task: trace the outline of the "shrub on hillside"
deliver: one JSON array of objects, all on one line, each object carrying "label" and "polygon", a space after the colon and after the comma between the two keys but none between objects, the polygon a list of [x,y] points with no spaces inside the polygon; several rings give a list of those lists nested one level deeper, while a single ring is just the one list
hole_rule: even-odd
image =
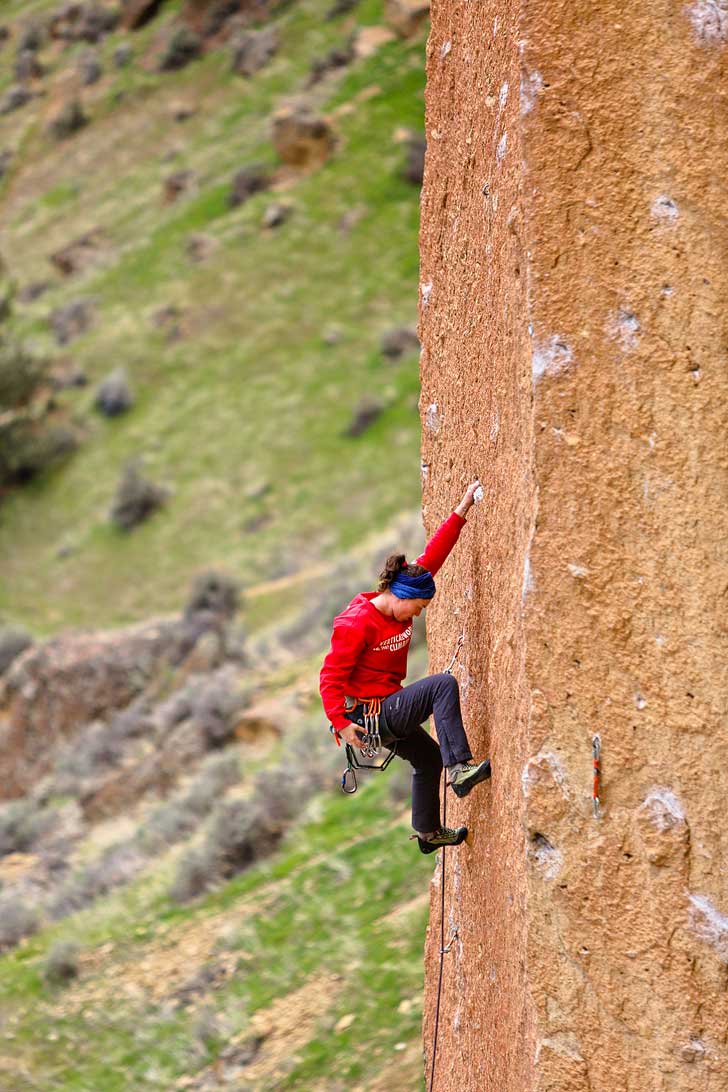
[{"label": "shrub on hillside", "polygon": [[125,42],[117,46],[112,55],[113,62],[116,68],[123,68],[129,65],[133,59],[134,54],[131,45]]},{"label": "shrub on hillside", "polygon": [[217,862],[211,858],[204,847],[193,848],[181,860],[178,866],[173,883],[170,889],[170,896],[174,901],[183,903],[199,896],[212,888],[219,879],[219,873]]},{"label": "shrub on hillside", "polygon": [[57,423],[50,424],[43,420],[36,421],[27,413],[11,411],[0,423],[0,484],[21,484],[27,482],[73,453],[78,448],[78,437],[69,426]]},{"label": "shrub on hillside", "polygon": [[174,30],[159,61],[159,70],[163,72],[172,71],[182,68],[200,56],[202,52],[202,42],[199,36],[186,26],[180,26]]},{"label": "shrub on hillside", "polygon": [[203,31],[205,37],[212,37],[220,33],[225,27],[226,23],[240,13],[246,5],[247,0],[216,0],[212,3],[208,0],[203,0],[202,7],[208,7],[208,12]]},{"label": "shrub on hillside", "polygon": [[92,776],[98,772],[118,765],[124,753],[125,736],[117,730],[110,730],[111,726],[101,721],[94,721],[82,729],[74,739],[67,744],[59,757],[56,765],[59,773],[83,780]]},{"label": "shrub on hillside", "polygon": [[22,799],[5,804],[0,810],[0,857],[13,853],[28,852],[55,824],[55,813],[51,810],[44,810],[34,799]]},{"label": "shrub on hillside", "polygon": [[80,42],[96,43],[116,29],[121,17],[121,12],[118,8],[111,8],[103,4],[92,2],[85,3],[74,1],[58,7],[51,17],[48,27],[51,38],[69,43]]},{"label": "shrub on hillside", "polygon": [[0,341],[0,409],[5,410],[27,405],[46,373],[47,368],[46,363],[29,350],[23,343],[9,336],[1,336]]},{"label": "shrub on hillside", "polygon": [[148,705],[143,697],[135,699],[127,708],[113,714],[107,729],[113,745],[117,745],[131,739],[136,739],[144,736],[151,737],[153,726]]},{"label": "shrub on hillside", "polygon": [[253,75],[264,67],[276,53],[279,47],[279,37],[277,29],[272,26],[258,31],[246,31],[235,38],[232,44],[232,71],[237,74],[249,77]]},{"label": "shrub on hillside", "polygon": [[241,872],[274,852],[287,830],[300,815],[305,800],[322,786],[320,776],[312,777],[287,761],[271,769],[260,771],[256,777],[254,790],[248,798],[220,802],[215,809],[204,843],[191,851],[180,862],[170,894],[177,901],[184,902]]},{"label": "shrub on hillside", "polygon": [[240,585],[231,575],[221,572],[209,571],[198,575],[193,582],[189,600],[185,609],[185,618],[201,611],[209,611],[231,619],[239,609],[240,603]]},{"label": "shrub on hillside", "polygon": [[185,792],[184,800],[188,808],[197,816],[203,816],[209,813],[227,789],[238,783],[241,779],[242,771],[239,754],[235,751],[211,756],[205,760],[199,773]]},{"label": "shrub on hillside", "polygon": [[127,411],[133,406],[134,400],[125,368],[121,367],[116,369],[107,376],[98,387],[95,397],[95,404],[97,409],[106,416],[111,417],[117,416]]},{"label": "shrub on hillside", "polygon": [[93,51],[87,51],[78,59],[78,72],[80,80],[83,86],[89,86],[99,81],[103,73],[103,70],[98,55]]},{"label": "shrub on hillside", "polygon": [[214,676],[210,681],[203,684],[193,698],[193,718],[203,732],[206,745],[211,749],[217,749],[223,747],[233,738],[235,714],[240,707],[240,698],[229,687],[224,680]]},{"label": "shrub on hillside", "polygon": [[45,981],[52,986],[64,986],[78,976],[80,964],[80,945],[74,940],[63,940],[55,943],[48,953],[43,964],[42,975]]},{"label": "shrub on hillside", "polygon": [[154,729],[147,707],[143,699],[137,699],[126,709],[112,715],[108,722],[97,720],[85,725],[73,739],[60,747],[54,757],[53,773],[50,781],[52,794],[79,797],[85,792],[84,782],[119,765],[129,749],[129,742],[143,736],[152,737]]},{"label": "shrub on hillside", "polygon": [[166,502],[168,491],[144,477],[135,463],[129,463],[122,472],[110,514],[111,521],[120,529],[126,531],[130,530],[145,520]]},{"label": "shrub on hillside", "polygon": [[9,895],[0,896],[0,952],[6,951],[15,946],[24,938],[31,935],[39,929],[39,916],[31,904],[27,896]]},{"label": "shrub on hillside", "polygon": [[0,626],[0,675],[7,671],[11,664],[19,655],[33,644],[33,638],[22,628],[8,625],[9,626]]},{"label": "shrub on hillside", "polygon": [[22,27],[18,35],[16,46],[18,52],[29,50],[34,52],[40,50],[43,45],[45,37],[45,31],[41,22],[37,20],[32,20]]},{"label": "shrub on hillside", "polygon": [[239,782],[241,775],[239,756],[235,753],[211,756],[204,763],[198,775],[187,788],[178,793],[169,801],[155,810],[145,822],[139,834],[140,845],[156,850],[176,843],[190,836],[197,828],[202,820],[210,813],[229,787]]},{"label": "shrub on hillside", "polygon": [[[223,796],[226,790],[241,778],[238,756],[226,755],[205,761],[199,774],[188,787],[166,804],[155,810],[133,837],[110,847],[99,856],[68,878],[48,906],[48,913],[53,920],[62,918],[93,903],[98,898],[134,879],[148,864],[150,856],[190,836]],[[208,850],[205,846],[201,862],[197,862],[193,853],[184,859],[179,869],[180,889],[193,894],[184,894],[182,901],[199,893],[220,874],[219,862],[207,859]]]},{"label": "shrub on hillside", "polygon": [[330,786],[333,775],[340,773],[341,761],[341,750],[336,747],[324,723],[317,717],[303,724],[287,743],[286,753],[288,769],[295,771],[296,781],[305,788],[304,797]]},{"label": "shrub on hillside", "polygon": [[270,188],[272,179],[269,169],[263,164],[252,164],[238,170],[233,177],[229,200],[230,207],[235,208],[244,203],[255,194]]},{"label": "shrub on hillside", "polygon": [[110,847],[95,861],[87,865],[67,881],[59,893],[48,906],[48,912],[54,920],[64,917],[90,904],[113,889],[129,882],[136,877],[147,863],[147,858],[134,843],[127,842]]},{"label": "shrub on hillside", "polygon": [[21,108],[33,99],[33,93],[24,85],[18,84],[8,89],[4,97],[0,102],[0,115],[5,115],[13,112]]},{"label": "shrub on hillside", "polygon": [[280,825],[255,797],[250,799],[225,802],[216,809],[213,824],[207,843],[211,856],[219,862],[220,876],[228,878],[244,870],[258,859],[268,856],[275,849],[280,836]]},{"label": "shrub on hillside", "polygon": [[67,139],[89,123],[89,119],[84,112],[79,100],[73,99],[64,105],[50,122],[48,128],[49,133],[58,141]]},{"label": "shrub on hillside", "polygon": [[354,409],[352,418],[347,427],[343,430],[342,435],[351,438],[357,438],[365,432],[381,415],[385,407],[381,401],[373,396],[367,395],[360,400]]},{"label": "shrub on hillside", "polygon": [[22,85],[29,81],[41,78],[45,71],[43,66],[38,59],[36,51],[31,50],[23,50],[18,52],[16,56],[14,73],[17,81]]},{"label": "shrub on hillside", "polygon": [[49,316],[49,324],[59,345],[65,345],[87,331],[94,321],[94,299],[86,297],[73,300],[53,310]]}]

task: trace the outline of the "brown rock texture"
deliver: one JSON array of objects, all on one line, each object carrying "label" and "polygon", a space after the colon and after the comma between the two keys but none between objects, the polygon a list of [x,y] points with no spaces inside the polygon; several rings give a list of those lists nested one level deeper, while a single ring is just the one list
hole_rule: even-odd
[{"label": "brown rock texture", "polygon": [[[433,0],[427,56],[427,154],[422,199],[420,307],[423,506],[430,533],[475,475],[485,491],[442,575],[428,622],[432,671],[443,670],[462,631],[464,646],[456,670],[473,751],[493,758],[494,780],[461,802],[449,794],[448,818],[472,827],[473,844],[448,851],[445,866],[445,941],[458,931],[445,962],[433,1089],[488,1092],[717,1092],[727,1087],[728,829],[725,824],[726,672],[726,399],[728,255],[725,179],[728,175],[728,10],[722,0],[638,5],[531,0],[471,3]],[[429,1077],[438,976],[442,863],[434,876],[426,962],[425,1042]],[[601,737],[601,808],[596,818],[592,801],[592,740]]]},{"label": "brown rock texture", "polygon": [[164,0],[122,0],[122,26],[127,29],[136,29],[143,26],[157,15],[164,4]]},{"label": "brown rock texture", "polygon": [[[152,698],[156,678],[178,686],[188,670],[202,667],[209,671],[213,663],[195,664],[203,640],[220,630],[220,620],[210,612],[200,612],[188,618],[146,623],[115,632],[65,633],[30,649],[15,659],[0,682],[0,800],[17,797],[29,791],[49,770],[57,743],[75,737],[87,723],[124,708],[144,690]],[[138,783],[149,781],[145,774]],[[175,667],[176,674],[167,679]]]},{"label": "brown rock texture", "polygon": [[402,38],[410,37],[416,33],[429,16],[430,0],[384,0],[384,17],[386,21],[396,32]]},{"label": "brown rock texture", "polygon": [[282,162],[288,166],[303,170],[314,169],[324,164],[336,147],[336,137],[327,118],[316,113],[306,103],[298,103],[282,107],[273,115],[271,123],[272,140],[276,151]]}]

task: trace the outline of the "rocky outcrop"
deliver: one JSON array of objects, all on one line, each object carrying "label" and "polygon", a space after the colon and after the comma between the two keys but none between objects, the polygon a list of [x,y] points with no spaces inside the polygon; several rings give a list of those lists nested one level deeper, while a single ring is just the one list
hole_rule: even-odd
[{"label": "rocky outcrop", "polygon": [[[651,2],[632,12],[606,4],[574,9],[541,1],[472,4],[443,0],[434,6],[427,52],[427,154],[422,202],[420,309],[425,524],[432,531],[467,481],[479,474],[486,491],[444,572],[428,619],[432,670],[443,670],[462,631],[465,643],[456,669],[473,750],[493,757],[494,781],[481,795],[448,803],[448,819],[473,827],[473,845],[449,852],[445,865],[445,940],[458,930],[445,962],[434,1087],[462,1092],[618,1092],[722,1088],[726,1070],[728,892],[723,865],[728,850],[720,769],[726,742],[725,633],[725,356],[728,235],[721,187],[728,168],[724,95],[728,27],[716,4],[690,3],[671,13]],[[426,963],[425,1043],[431,1061],[439,961],[441,868],[435,874]],[[592,799],[592,742],[601,738],[601,807],[595,815]]]},{"label": "rocky outcrop", "polygon": [[315,113],[305,102],[283,107],[275,113],[272,119],[272,140],[278,155],[284,164],[299,169],[311,169],[322,165],[332,154],[336,144],[336,139],[328,119]]},{"label": "rocky outcrop", "polygon": [[396,32],[401,38],[408,38],[417,33],[428,18],[430,10],[430,0],[385,0],[384,9],[385,20]]},{"label": "rocky outcrop", "polygon": [[70,43],[83,41],[94,44],[98,42],[106,35],[114,31],[119,23],[122,14],[117,8],[98,3],[88,3],[70,2],[64,4],[51,15],[48,21],[48,33],[51,38]]},{"label": "rocky outcrop", "polygon": [[122,25],[127,29],[138,29],[153,19],[158,13],[164,4],[164,0],[122,0]]},{"label": "rocky outcrop", "polygon": [[[71,633],[56,637],[25,652],[15,659],[0,683],[0,799],[13,798],[28,792],[50,769],[57,745],[70,739],[91,722],[125,708],[143,692],[149,694],[150,683],[176,667],[183,677],[187,668],[211,670],[219,656],[219,651],[202,665],[189,658],[200,654],[197,647],[206,634],[221,635],[225,620],[220,612],[202,610],[189,613],[183,618],[144,624],[117,632]],[[142,769],[140,779],[151,778],[153,771]]]},{"label": "rocky outcrop", "polygon": [[232,69],[236,74],[251,77],[266,66],[279,49],[279,37],[277,29],[272,26],[258,31],[248,31],[243,33],[233,42],[232,57]]},{"label": "rocky outcrop", "polygon": [[71,276],[80,273],[93,266],[108,253],[109,245],[108,237],[101,227],[95,227],[51,254],[48,261],[64,276]]},{"label": "rocky outcrop", "polygon": [[181,17],[196,31],[206,37],[215,36],[232,28],[251,23],[264,21],[268,16],[272,6],[271,0],[185,0],[181,10]]}]

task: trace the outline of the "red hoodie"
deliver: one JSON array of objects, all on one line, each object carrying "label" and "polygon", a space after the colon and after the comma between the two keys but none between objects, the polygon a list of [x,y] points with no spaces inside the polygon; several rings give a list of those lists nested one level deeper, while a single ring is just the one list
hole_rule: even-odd
[{"label": "red hoodie", "polygon": [[[400,622],[381,613],[371,602],[379,592],[359,593],[334,620],[330,651],[324,660],[320,675],[320,691],[324,708],[334,728],[339,731],[351,724],[344,715],[344,698],[346,694],[362,698],[385,697],[399,690],[407,671],[407,655],[412,633],[412,622]],[[433,576],[440,568],[453,548],[465,523],[464,518],[453,512],[441,525],[415,563],[424,566]]]}]

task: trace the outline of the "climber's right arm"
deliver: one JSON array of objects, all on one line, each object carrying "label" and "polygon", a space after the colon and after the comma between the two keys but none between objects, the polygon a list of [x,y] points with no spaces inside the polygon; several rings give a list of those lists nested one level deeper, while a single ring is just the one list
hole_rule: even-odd
[{"label": "climber's right arm", "polygon": [[454,547],[465,524],[467,513],[474,502],[474,496],[480,484],[477,480],[468,486],[460,502],[450,515],[441,525],[426,545],[424,552],[416,560],[416,564],[422,565],[434,576],[441,567]]}]

